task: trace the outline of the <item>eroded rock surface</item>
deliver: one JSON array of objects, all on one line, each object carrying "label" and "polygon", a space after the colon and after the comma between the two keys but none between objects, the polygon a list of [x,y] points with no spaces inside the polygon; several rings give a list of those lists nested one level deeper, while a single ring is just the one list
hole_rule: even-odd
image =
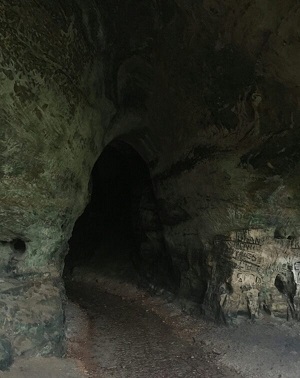
[{"label": "eroded rock surface", "polygon": [[[141,248],[145,256],[160,244],[176,273],[177,293],[201,304],[206,313],[229,320],[242,316],[256,318],[263,314],[298,319],[299,305],[299,139],[299,41],[297,33],[300,8],[296,1],[226,1],[206,0],[202,2],[177,0],[159,1],[89,1],[15,2],[0,0],[1,39],[0,64],[0,176],[0,279],[0,293],[4,308],[2,325],[16,353],[55,353],[63,348],[62,292],[60,279],[73,225],[88,203],[90,173],[103,148],[113,141],[120,140],[132,146],[146,162],[150,170],[157,213],[152,210],[148,199],[144,196],[140,207],[148,240]],[[151,216],[159,217],[159,227],[151,230]],[[34,336],[28,336],[30,322],[41,326],[34,326]],[[54,303],[50,314],[49,303]]]},{"label": "eroded rock surface", "polygon": [[[100,51],[103,44],[100,24],[95,28],[93,36],[89,34],[90,28],[85,25],[88,19],[85,8],[75,2],[63,5],[58,1],[52,3],[31,1],[24,3],[5,1],[0,2],[1,25],[0,32],[1,43],[0,60],[0,121],[1,125],[0,160],[0,194],[1,202],[0,227],[1,253],[0,262],[1,329],[11,340],[15,353],[62,354],[63,329],[62,286],[59,279],[63,268],[64,257],[68,249],[67,242],[75,220],[83,210],[88,198],[88,186],[90,170],[100,151],[103,121],[101,117],[100,104],[103,99]],[[99,16],[96,9],[93,17],[97,20]],[[16,242],[23,246],[15,249]]]}]

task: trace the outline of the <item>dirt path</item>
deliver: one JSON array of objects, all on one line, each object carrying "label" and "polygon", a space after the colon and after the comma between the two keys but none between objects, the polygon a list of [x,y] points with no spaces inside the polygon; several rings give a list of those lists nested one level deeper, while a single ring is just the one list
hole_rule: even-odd
[{"label": "dirt path", "polygon": [[[90,377],[101,378],[111,377],[122,378],[171,378],[182,377],[186,378],[193,377],[213,378],[226,377],[234,378],[240,376],[226,368],[220,368],[211,357],[204,353],[199,346],[188,342],[185,338],[181,338],[173,332],[172,328],[159,317],[140,302],[101,291],[99,286],[88,283],[73,283],[68,286],[68,298],[85,310],[88,318],[84,325],[88,342],[77,342],[77,346],[74,357],[82,356],[83,363],[85,363]],[[76,343],[76,336],[72,341]]]},{"label": "dirt path", "polygon": [[1,378],[123,378],[162,378],[191,377],[212,378],[226,377],[233,378],[241,377],[248,378],[298,378],[300,369],[300,329],[298,323],[288,323],[267,317],[255,323],[244,322],[238,326],[220,326],[199,317],[189,315],[191,307],[182,310],[182,304],[167,295],[153,296],[131,284],[82,271],[77,281],[67,282],[67,291],[70,299],[66,308],[66,328],[68,355],[66,359],[46,358],[16,359],[9,372],[0,372]]}]

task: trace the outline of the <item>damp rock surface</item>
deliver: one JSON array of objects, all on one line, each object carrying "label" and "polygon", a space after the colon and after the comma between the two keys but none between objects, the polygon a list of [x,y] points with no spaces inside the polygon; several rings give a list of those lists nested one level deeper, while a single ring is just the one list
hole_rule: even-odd
[{"label": "damp rock surface", "polygon": [[[1,345],[2,355],[7,357],[8,361],[12,358],[20,356],[29,356],[33,353],[40,356],[51,355],[59,356],[63,354],[64,348],[64,319],[62,303],[62,295],[61,284],[45,278],[37,277],[31,277],[26,279],[2,279],[0,283],[0,296],[1,308],[0,321],[1,329],[7,339]],[[2,369],[7,367],[3,361]]]},{"label": "damp rock surface", "polygon": [[[121,0],[16,1],[0,0],[0,279],[25,280],[30,286],[15,286],[0,294],[5,310],[0,319],[15,351],[36,354],[40,346],[51,355],[61,349],[63,288],[59,283],[74,224],[89,202],[92,186],[90,179],[94,164],[107,146],[121,142],[131,146],[147,165],[153,189],[149,198],[145,193],[135,205],[140,211],[140,251],[145,263],[144,276],[171,286],[178,296],[194,301],[208,314],[229,323],[237,322],[241,319],[259,321],[265,314],[288,321],[299,320],[300,272],[300,205],[299,103],[300,91],[298,22],[300,7],[294,0],[228,1],[161,0],[157,1]],[[39,309],[46,308],[53,317],[47,329],[47,316],[28,308],[30,301]],[[45,274],[51,277],[46,290],[42,278],[32,286],[30,277]],[[33,297],[41,298],[37,284],[47,292],[53,290],[40,306]],[[156,277],[165,273],[164,266],[173,275],[175,285]]]},{"label": "damp rock surface", "polygon": [[6,370],[11,364],[13,360],[11,343],[10,342],[9,340],[3,337],[1,337],[0,340],[0,370]]}]

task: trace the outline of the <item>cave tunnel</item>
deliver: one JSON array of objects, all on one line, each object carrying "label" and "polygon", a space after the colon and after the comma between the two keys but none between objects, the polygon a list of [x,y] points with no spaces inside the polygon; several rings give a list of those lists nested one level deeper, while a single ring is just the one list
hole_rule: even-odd
[{"label": "cave tunnel", "polygon": [[149,170],[147,164],[135,149],[125,142],[116,141],[106,146],[93,168],[90,181],[90,201],[83,213],[76,222],[69,243],[69,252],[65,260],[65,278],[71,277],[83,268],[94,273],[135,283],[144,286],[150,285],[168,289],[175,293],[178,288],[179,282],[175,275],[172,260],[168,255],[164,244],[163,231]]},{"label": "cave tunnel", "polygon": [[[300,369],[300,152],[300,111],[299,26],[300,2],[293,0],[227,0],[82,0],[22,1],[0,0],[0,369],[8,368],[17,357],[64,356],[70,316],[78,313],[71,300],[83,298],[82,305],[88,307],[95,337],[94,346],[101,359],[115,341],[115,352],[108,363],[100,359],[98,366],[114,367],[117,360],[119,377],[140,378],[209,376],[202,370],[202,343],[222,352],[221,359],[248,377],[272,375],[298,378]],[[203,336],[207,323],[200,324],[198,334],[190,324],[185,329],[195,349],[181,349],[182,342],[155,315],[149,298],[149,312],[144,311],[142,301],[136,300],[134,308],[122,301],[124,285],[165,302],[171,325],[175,314],[190,314],[239,326],[226,332],[220,328]],[[105,282],[120,282],[119,301],[105,292]],[[133,356],[137,356],[134,373],[122,369]],[[123,320],[115,327],[113,343],[107,342],[118,315]],[[98,339],[106,326],[108,335],[99,348]],[[141,351],[145,351],[143,363],[149,370],[139,370]],[[174,356],[180,356],[180,374],[175,371]],[[48,377],[43,371],[29,376]],[[195,361],[200,372],[192,374]],[[79,321],[72,329],[84,329]],[[280,326],[291,322],[293,330]],[[102,324],[93,322],[104,315]],[[235,378],[231,371],[222,376]],[[165,375],[165,360],[170,362]],[[70,376],[59,372],[54,377]],[[97,304],[98,317],[92,303]],[[171,353],[160,358],[163,351]],[[215,370],[210,376],[219,377]]]}]

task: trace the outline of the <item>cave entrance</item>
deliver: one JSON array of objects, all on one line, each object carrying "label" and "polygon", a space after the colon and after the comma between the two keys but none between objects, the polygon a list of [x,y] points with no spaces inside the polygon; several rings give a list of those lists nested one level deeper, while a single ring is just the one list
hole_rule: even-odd
[{"label": "cave entrance", "polygon": [[65,277],[71,276],[82,269],[101,275],[132,281],[145,281],[169,288],[173,285],[173,273],[172,262],[165,250],[163,233],[148,166],[138,153],[129,144],[119,141],[112,143],[105,148],[94,167],[91,176],[91,199],[84,212],[76,222],[69,244],[69,252],[65,261]]}]

